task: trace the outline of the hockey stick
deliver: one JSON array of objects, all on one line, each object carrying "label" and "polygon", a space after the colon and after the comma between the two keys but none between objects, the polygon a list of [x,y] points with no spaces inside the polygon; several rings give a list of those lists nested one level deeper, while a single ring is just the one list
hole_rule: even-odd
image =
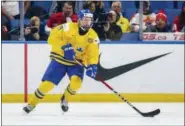
[{"label": "hockey stick", "polygon": [[[122,96],[108,84],[100,77],[98,75],[97,79],[101,81],[104,85],[112,91],[115,93],[113,94],[115,94],[121,99],[125,102],[130,106],[141,115],[144,117],[153,117],[159,114],[160,113],[160,109],[157,109],[153,111],[149,112],[142,112],[133,105]],[[75,59],[75,60],[78,64],[82,66],[86,69],[87,69],[87,67],[79,62],[79,61]]]}]

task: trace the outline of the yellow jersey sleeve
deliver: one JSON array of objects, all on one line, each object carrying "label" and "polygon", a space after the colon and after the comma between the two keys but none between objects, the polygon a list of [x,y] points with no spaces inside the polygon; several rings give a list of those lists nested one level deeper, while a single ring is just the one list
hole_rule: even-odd
[{"label": "yellow jersey sleeve", "polygon": [[61,45],[61,43],[63,40],[63,25],[60,25],[51,30],[50,34],[48,38],[48,44],[53,45],[51,46]]},{"label": "yellow jersey sleeve", "polygon": [[97,64],[98,63],[99,55],[99,39],[97,35],[91,40],[91,38],[88,39],[89,43],[86,50],[86,62],[87,66],[91,64]]}]

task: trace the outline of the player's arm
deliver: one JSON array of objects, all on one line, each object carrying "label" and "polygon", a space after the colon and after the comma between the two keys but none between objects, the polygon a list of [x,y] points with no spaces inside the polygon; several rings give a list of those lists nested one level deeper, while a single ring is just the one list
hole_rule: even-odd
[{"label": "player's arm", "polygon": [[98,59],[99,55],[99,39],[97,36],[97,38],[93,40],[93,42],[88,45],[86,52],[86,59],[87,67],[88,67],[86,72],[87,76],[92,77],[90,78],[94,78],[96,77],[97,69],[97,65],[99,58]]},{"label": "player's arm", "polygon": [[67,23],[65,24],[60,25],[53,29],[51,31],[50,35],[48,39],[48,44],[52,45],[53,50],[57,51],[61,50],[59,51],[63,51],[64,55],[64,58],[68,60],[72,60],[73,62],[75,55],[75,53],[71,44],[69,42],[68,44],[64,37],[64,31],[67,31],[69,28],[69,24]]},{"label": "player's arm", "polygon": [[63,25],[60,25],[52,29],[48,38],[48,44],[52,45],[53,46],[57,45],[61,45],[61,44],[63,41]]}]

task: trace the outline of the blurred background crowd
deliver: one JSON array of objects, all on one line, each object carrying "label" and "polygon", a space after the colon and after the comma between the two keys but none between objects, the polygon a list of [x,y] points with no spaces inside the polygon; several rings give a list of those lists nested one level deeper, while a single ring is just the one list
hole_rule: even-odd
[{"label": "blurred background crowd", "polygon": [[[20,2],[13,1],[1,1],[1,32],[2,40],[19,40],[21,31],[20,24],[23,23],[24,25],[24,36],[25,40],[47,40],[47,38],[50,33],[51,29],[61,24],[68,22],[78,22],[78,15],[79,10],[84,9],[88,9],[94,14],[93,28],[97,33],[100,39],[106,41],[117,40],[121,40],[125,38],[129,40],[129,34],[137,34],[142,31],[143,32],[185,32],[185,2],[181,1],[149,1],[147,0],[142,2],[136,1],[24,1],[24,6],[20,7]],[[22,12],[24,12],[24,19],[21,19],[20,14]],[[140,39],[136,37],[135,39]]]}]

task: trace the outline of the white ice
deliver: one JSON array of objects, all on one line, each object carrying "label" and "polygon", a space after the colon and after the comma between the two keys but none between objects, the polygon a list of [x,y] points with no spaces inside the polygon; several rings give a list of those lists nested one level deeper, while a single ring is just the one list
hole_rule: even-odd
[{"label": "white ice", "polygon": [[5,125],[184,125],[184,103],[132,103],[142,111],[145,112],[153,110],[159,108],[161,109],[161,113],[154,117],[142,117],[129,106],[125,103],[70,103],[70,109],[67,113],[63,114],[61,111],[59,103],[40,103],[31,114],[23,114],[22,107],[23,109],[24,104],[2,104],[2,124]]}]

